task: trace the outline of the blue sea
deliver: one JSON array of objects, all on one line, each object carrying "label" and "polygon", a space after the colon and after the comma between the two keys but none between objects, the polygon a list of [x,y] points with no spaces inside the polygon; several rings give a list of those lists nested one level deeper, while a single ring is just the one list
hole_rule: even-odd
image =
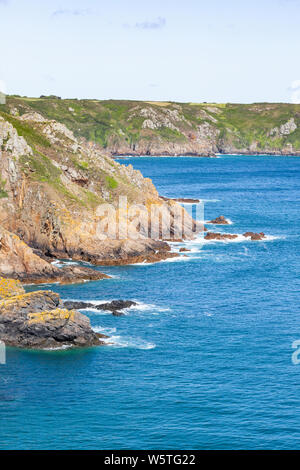
[{"label": "blue sea", "polygon": [[179,158],[147,157],[119,159],[120,163],[131,164],[153,180],[161,195],[170,197],[199,198],[205,200],[205,220],[224,215],[232,221],[232,225],[214,228],[220,231],[242,234],[246,231],[265,232],[268,240],[257,242],[242,240],[225,242],[189,243],[187,256],[156,264],[98,268],[114,277],[107,280],[67,286],[48,285],[64,299],[99,301],[117,299],[133,299],[140,303],[135,309],[129,309],[124,317],[114,317],[107,312],[85,311],[96,330],[111,336],[112,345],[85,350],[36,352],[11,349],[7,350],[7,365],[0,365],[0,449],[300,449],[300,366],[292,363],[293,341],[300,340],[299,279],[299,196],[300,192],[299,161],[298,157],[242,156],[222,156],[215,159],[185,157]]}]

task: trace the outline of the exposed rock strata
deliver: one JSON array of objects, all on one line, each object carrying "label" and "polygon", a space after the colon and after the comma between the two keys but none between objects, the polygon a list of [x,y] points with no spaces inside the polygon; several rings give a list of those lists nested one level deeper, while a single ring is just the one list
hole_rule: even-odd
[{"label": "exposed rock strata", "polygon": [[11,233],[6,230],[0,228],[0,272],[2,276],[9,278],[18,279],[27,283],[40,283],[51,282],[72,283],[87,280],[97,280],[110,277],[91,268],[79,266],[65,266],[59,268],[35,254],[31,248],[16,235]]}]

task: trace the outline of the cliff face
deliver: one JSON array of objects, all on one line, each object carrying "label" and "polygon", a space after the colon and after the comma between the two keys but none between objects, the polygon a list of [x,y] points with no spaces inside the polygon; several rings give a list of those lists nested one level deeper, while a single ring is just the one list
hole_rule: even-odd
[{"label": "cliff face", "polygon": [[[76,137],[65,125],[48,119],[36,112],[17,116],[1,112],[0,117],[0,169],[1,173],[0,188],[0,224],[2,228],[0,244],[0,271],[3,275],[24,279],[32,277],[36,279],[59,278],[55,267],[32,252],[31,247],[43,255],[89,261],[95,264],[122,264],[140,261],[157,261],[173,255],[164,240],[182,237],[181,207],[174,202],[161,199],[151,181],[129,166],[120,165],[107,156],[98,145]],[[161,226],[157,237],[150,238],[149,211],[154,206],[161,211]],[[89,273],[77,273],[79,278],[95,278]],[[191,225],[191,218],[185,213],[184,225]],[[163,229],[170,224],[170,234]],[[138,208],[131,213],[133,203]],[[188,238],[194,234],[186,231]]]},{"label": "cliff face", "polygon": [[289,154],[300,155],[300,105],[268,103],[240,104],[179,103],[158,102],[79,100],[62,100],[54,97],[32,98],[8,97],[6,106],[0,107],[10,115],[21,116],[23,120],[35,113],[41,124],[44,118],[53,119],[65,125],[79,138],[83,137],[87,140],[97,143],[109,155],[193,155],[210,156],[216,153]]}]

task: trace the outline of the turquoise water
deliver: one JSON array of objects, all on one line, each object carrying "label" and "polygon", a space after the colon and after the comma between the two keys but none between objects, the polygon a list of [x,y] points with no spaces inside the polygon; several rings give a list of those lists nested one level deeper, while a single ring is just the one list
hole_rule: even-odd
[{"label": "turquoise water", "polygon": [[139,300],[139,307],[118,318],[103,312],[87,312],[94,326],[113,337],[114,346],[78,351],[29,352],[10,349],[7,355],[7,365],[0,365],[0,449],[7,449],[232,449],[300,449],[300,367],[292,364],[292,341],[300,339],[299,302],[299,159],[291,157],[224,156],[218,159],[184,158],[130,158],[119,161],[126,164],[131,163],[152,179],[162,195],[173,197],[200,197],[205,199],[205,218],[209,219],[222,214],[230,218],[234,224],[220,229],[227,232],[262,231],[275,238],[261,242],[216,242],[203,245],[191,243],[192,252],[180,261],[164,262],[158,264],[103,268],[113,279],[79,285],[53,287],[63,298],[96,301],[119,298]]}]

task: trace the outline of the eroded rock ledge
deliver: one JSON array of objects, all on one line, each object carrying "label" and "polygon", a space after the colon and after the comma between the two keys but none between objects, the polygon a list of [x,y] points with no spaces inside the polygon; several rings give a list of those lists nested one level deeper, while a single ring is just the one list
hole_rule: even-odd
[{"label": "eroded rock ledge", "polygon": [[61,268],[56,267],[47,260],[40,257],[24,242],[16,235],[11,233],[4,229],[0,228],[0,272],[3,277],[11,278],[19,280],[25,283],[36,283],[59,282],[66,284],[71,283],[80,282],[88,280],[98,280],[110,277],[94,269],[81,266],[64,266]]}]

